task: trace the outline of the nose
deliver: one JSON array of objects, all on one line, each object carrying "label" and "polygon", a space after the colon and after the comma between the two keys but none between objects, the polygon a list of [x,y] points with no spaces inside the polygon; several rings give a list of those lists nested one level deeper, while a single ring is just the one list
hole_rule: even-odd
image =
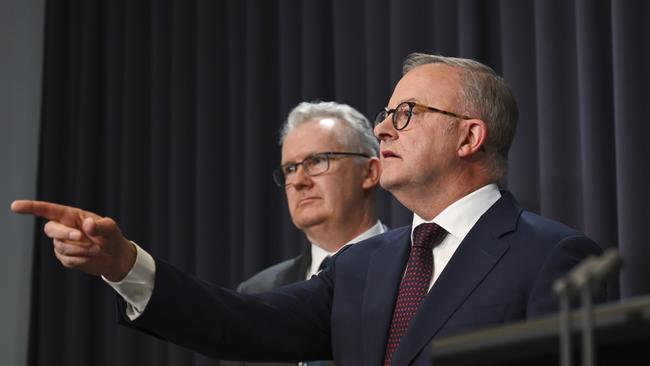
[{"label": "nose", "polygon": [[313,184],[312,177],[305,172],[303,165],[299,165],[296,170],[291,176],[291,177],[287,182],[287,188],[291,186],[298,191],[311,186]]},{"label": "nose", "polygon": [[381,141],[389,140],[393,140],[398,137],[397,132],[393,126],[391,116],[389,115],[382,121],[376,125],[373,132],[376,137]]}]

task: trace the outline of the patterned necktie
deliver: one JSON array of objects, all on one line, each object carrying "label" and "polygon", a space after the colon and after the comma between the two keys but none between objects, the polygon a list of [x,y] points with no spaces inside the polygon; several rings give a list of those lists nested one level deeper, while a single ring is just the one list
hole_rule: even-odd
[{"label": "patterned necktie", "polygon": [[389,330],[389,335],[385,351],[384,366],[390,365],[394,353],[407,330],[410,322],[417,312],[424,297],[426,296],[433,273],[433,258],[432,249],[444,238],[446,231],[434,223],[425,223],[417,226],[413,233],[413,244],[410,251],[406,272],[401,282]]}]

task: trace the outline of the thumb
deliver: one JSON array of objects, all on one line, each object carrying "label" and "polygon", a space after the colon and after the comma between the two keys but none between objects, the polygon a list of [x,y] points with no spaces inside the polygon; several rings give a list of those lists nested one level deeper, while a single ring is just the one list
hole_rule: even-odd
[{"label": "thumb", "polygon": [[98,218],[94,219],[89,217],[83,220],[82,227],[83,230],[87,235],[96,237],[98,236],[102,237],[107,238],[111,236],[116,232],[117,226],[116,222],[112,219],[107,217],[102,218]]}]

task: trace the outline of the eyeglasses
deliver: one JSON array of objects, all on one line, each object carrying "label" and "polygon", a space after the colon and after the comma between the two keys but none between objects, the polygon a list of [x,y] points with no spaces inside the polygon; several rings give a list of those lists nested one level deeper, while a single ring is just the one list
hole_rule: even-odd
[{"label": "eyeglasses", "polygon": [[394,109],[389,109],[386,107],[378,113],[373,124],[376,126],[385,120],[388,116],[392,114],[392,121],[393,127],[397,130],[402,130],[407,127],[413,114],[414,108],[418,107],[427,111],[439,113],[467,120],[473,118],[451,112],[428,106],[423,105],[413,102],[402,102]]},{"label": "eyeglasses", "polygon": [[305,173],[310,176],[318,176],[328,171],[330,167],[330,160],[338,158],[343,158],[351,156],[357,156],[366,158],[370,158],[370,156],[362,153],[344,152],[322,152],[310,156],[299,162],[285,164],[275,169],[273,173],[273,178],[275,182],[280,188],[290,184],[286,182],[290,181],[297,171],[299,166],[303,167]]}]

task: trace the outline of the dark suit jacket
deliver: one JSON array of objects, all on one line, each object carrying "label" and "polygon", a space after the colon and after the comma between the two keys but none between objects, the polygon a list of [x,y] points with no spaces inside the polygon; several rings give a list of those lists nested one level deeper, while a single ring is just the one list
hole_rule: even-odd
[{"label": "dark suit jacket", "polygon": [[[346,248],[335,256],[329,269],[308,280],[256,295],[239,294],[190,277],[162,261],[157,261],[155,287],[144,313],[133,322],[126,322],[123,302],[119,310],[123,322],[179,344],[217,358],[280,361],[334,358],[336,365],[382,365],[389,325],[399,284],[403,275],[410,248],[410,227],[402,227]],[[393,365],[429,365],[428,346],[432,339],[488,326],[535,317],[556,310],[556,301],[550,290],[552,282],[590,254],[600,254],[601,250],[591,239],[561,224],[522,210],[510,193],[504,192],[503,196],[482,216],[463,241],[430,291],[393,357]]]},{"label": "dark suit jacket", "polygon": [[305,275],[311,263],[311,252],[310,247],[308,244],[303,251],[297,256],[288,260],[278,263],[259,272],[247,280],[241,283],[237,288],[238,292],[248,294],[254,294],[268,291],[281,286],[305,280]]},{"label": "dark suit jacket", "polygon": [[[259,272],[238,286],[237,291],[246,294],[256,294],[264,292],[286,285],[305,280],[305,275],[312,261],[310,245],[306,245],[301,254],[288,260],[278,263]],[[262,363],[231,361],[222,361],[221,366],[294,366],[299,365],[295,362],[289,363]],[[319,364],[323,366],[332,366],[334,362],[328,361],[323,361]]]}]

